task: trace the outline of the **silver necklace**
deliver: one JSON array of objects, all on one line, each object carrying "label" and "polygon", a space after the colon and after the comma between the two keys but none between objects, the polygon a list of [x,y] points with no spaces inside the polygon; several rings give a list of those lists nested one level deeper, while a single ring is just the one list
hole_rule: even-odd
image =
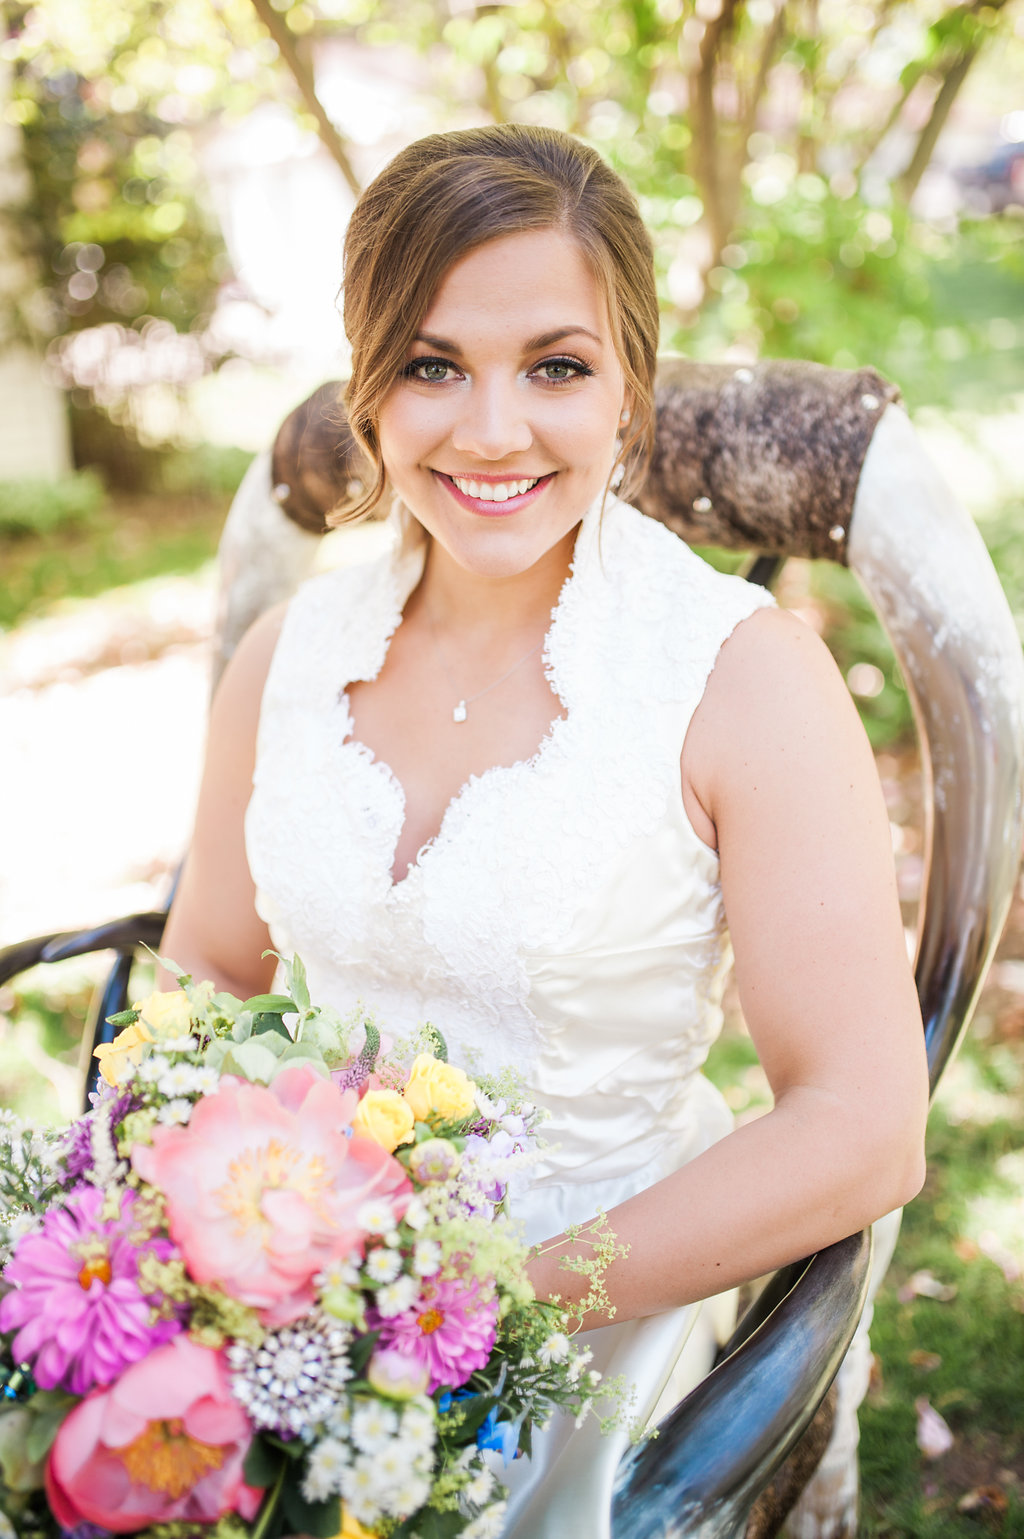
[{"label": "silver necklace", "polygon": [[[467,697],[460,698],[452,710],[452,719],[454,723],[463,723],[467,720],[469,704],[473,703],[503,683],[541,649],[546,638],[543,637],[505,673],[479,691]],[[438,660],[445,675],[454,691],[458,694],[458,688],[449,670],[439,641],[433,616],[428,614],[430,630]]]}]

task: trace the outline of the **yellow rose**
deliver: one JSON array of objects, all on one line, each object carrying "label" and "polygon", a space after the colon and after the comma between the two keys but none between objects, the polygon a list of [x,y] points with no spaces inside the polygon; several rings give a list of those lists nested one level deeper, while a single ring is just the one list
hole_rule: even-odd
[{"label": "yellow rose", "polygon": [[191,1006],[185,992],[180,989],[175,991],[155,992],[134,1007],[141,1012],[140,1020],[149,1029],[151,1041],[188,1035],[191,1030]]},{"label": "yellow rose", "polygon": [[368,1090],[360,1102],[352,1124],[355,1134],[371,1139],[390,1153],[400,1144],[412,1142],[414,1138],[414,1113],[410,1106],[397,1091],[390,1089]]},{"label": "yellow rose", "polygon": [[461,1069],[441,1061],[428,1054],[420,1054],[414,1061],[409,1081],[404,1089],[404,1096],[418,1121],[428,1121],[432,1114],[439,1119],[458,1119],[466,1117],[474,1110],[475,1085]]},{"label": "yellow rose", "polygon": [[144,1024],[140,1021],[124,1028],[111,1043],[102,1044],[94,1050],[94,1055],[99,1062],[101,1074],[108,1084],[115,1088],[126,1078],[126,1071],[129,1065],[136,1065],[141,1061],[144,1045],[154,1040]]},{"label": "yellow rose", "polygon": [[342,1509],[342,1525],[336,1539],[376,1539],[374,1533],[364,1527],[358,1521],[343,1504]]}]

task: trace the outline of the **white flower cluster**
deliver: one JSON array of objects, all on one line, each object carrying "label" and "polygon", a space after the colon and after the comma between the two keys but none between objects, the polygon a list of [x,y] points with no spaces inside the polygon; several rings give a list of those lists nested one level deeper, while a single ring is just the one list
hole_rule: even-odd
[{"label": "white flower cluster", "polygon": [[310,1450],[302,1493],[308,1501],[322,1501],[338,1493],[355,1519],[371,1529],[387,1517],[400,1518],[407,1516],[427,1502],[431,1491],[436,1418],[432,1402],[425,1398],[408,1402],[402,1410],[377,1400],[359,1400],[349,1415],[332,1429],[335,1434],[320,1441]]},{"label": "white flower cluster", "polygon": [[350,1329],[316,1314],[291,1327],[268,1333],[258,1349],[236,1342],[228,1348],[232,1392],[256,1426],[285,1434],[309,1435],[316,1426],[329,1422],[336,1414],[346,1384],[353,1375],[347,1354],[351,1337]]},{"label": "white flower cluster", "polygon": [[[143,1083],[153,1085],[160,1094],[171,1100],[189,1096],[200,1096],[214,1093],[218,1089],[219,1075],[215,1068],[183,1061],[172,1062],[165,1049],[177,1046],[178,1042],[196,1047],[195,1039],[189,1037],[161,1043],[163,1051],[152,1054],[141,1062],[135,1070],[136,1077]],[[179,1050],[187,1051],[184,1046]]]}]

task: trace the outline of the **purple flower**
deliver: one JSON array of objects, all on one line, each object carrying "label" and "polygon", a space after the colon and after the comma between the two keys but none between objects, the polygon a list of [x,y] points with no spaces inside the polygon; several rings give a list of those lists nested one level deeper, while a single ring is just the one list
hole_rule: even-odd
[{"label": "purple flower", "polygon": [[[86,1115],[72,1123],[67,1131],[62,1148],[62,1159],[67,1178],[61,1183],[66,1187],[74,1187],[93,1167],[95,1159],[94,1134],[94,1117]],[[138,1108],[142,1101],[131,1091],[116,1091],[101,1081],[105,1094],[95,1091],[91,1093],[94,1110],[101,1103],[111,1102],[107,1124],[111,1162],[117,1162],[117,1152],[113,1140],[113,1132],[130,1112]]]},{"label": "purple flower", "polygon": [[380,1329],[379,1349],[390,1348],[426,1366],[430,1375],[429,1394],[441,1387],[457,1388],[466,1382],[472,1373],[486,1364],[495,1341],[498,1301],[495,1296],[481,1295],[479,1283],[455,1278],[425,1280],[420,1298],[410,1310],[391,1318],[372,1318],[371,1327]]},{"label": "purple flower", "polygon": [[134,1193],[124,1192],[118,1217],[111,1221],[100,1217],[107,1194],[93,1187],[83,1187],[72,1193],[65,1206],[48,1211],[41,1230],[22,1237],[4,1271],[4,1280],[17,1286],[0,1301],[0,1332],[19,1331],[11,1346],[15,1360],[32,1361],[35,1380],[43,1389],[63,1388],[78,1396],[112,1382],[128,1366],[177,1333],[183,1325],[179,1317],[153,1319],[153,1307],[160,1299],[147,1296],[138,1285],[139,1258],[147,1251],[164,1261],[175,1253],[171,1241],[140,1234],[133,1224]]},{"label": "purple flower", "polygon": [[464,1189],[474,1186],[480,1191],[480,1203],[470,1203],[470,1210],[475,1213],[483,1211],[487,1205],[500,1203],[505,1195],[507,1183],[498,1178],[494,1167],[522,1150],[522,1146],[507,1132],[500,1129],[487,1138],[472,1133],[466,1139],[461,1175]]}]

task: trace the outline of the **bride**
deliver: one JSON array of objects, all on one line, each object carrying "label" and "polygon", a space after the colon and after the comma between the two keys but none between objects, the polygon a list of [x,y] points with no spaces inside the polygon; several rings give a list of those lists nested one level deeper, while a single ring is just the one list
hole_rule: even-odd
[{"label": "bride", "polygon": [[[580,1247],[562,1232],[603,1212],[626,1249],[606,1277],[616,1323],[587,1319],[599,1367],[629,1376],[642,1417],[677,1398],[711,1360],[716,1308],[697,1304],[857,1230],[910,1199],[921,1186],[927,1086],[921,1023],[897,905],[886,814],[870,753],[844,685],[819,639],[758,589],[712,571],[671,534],[618,499],[639,483],[651,440],[658,320],[650,242],[631,194],[590,148],[560,132],[509,125],[431,136],[402,151],[362,196],[347,231],[343,312],[353,352],[347,416],[369,462],[368,487],[340,516],[358,516],[393,498],[394,546],[384,560],[318,577],[251,628],[226,672],[215,701],[195,834],[163,945],[181,966],[244,997],[270,986],[274,948],[303,957],[314,996],[346,1010],[363,1001],[392,1032],[434,1020],[462,1060],[515,1067],[548,1113],[546,1161],[514,1206],[538,1252],[531,1271],[538,1296],[581,1297],[587,1281],[560,1263]],[[606,1535],[611,1481],[622,1442],[556,1424],[513,1469],[505,1535]],[[737,1130],[700,1069],[717,1028],[728,925],[742,1007],[775,1098],[769,1114]]]}]

